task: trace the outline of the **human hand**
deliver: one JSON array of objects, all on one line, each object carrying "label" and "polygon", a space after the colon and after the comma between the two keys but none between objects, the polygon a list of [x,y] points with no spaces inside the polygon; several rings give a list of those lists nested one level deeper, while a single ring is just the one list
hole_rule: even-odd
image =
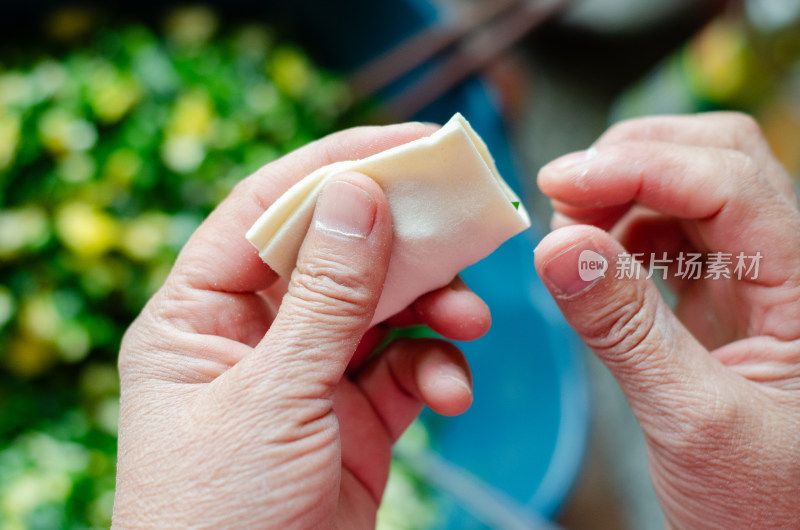
[{"label": "human hand", "polygon": [[[348,130],[327,137],[269,164],[241,183],[189,240],[162,289],[154,296],[126,334],[120,354],[121,400],[117,486],[114,527],[361,528],[372,526],[388,473],[392,444],[425,405],[446,416],[463,412],[472,403],[471,380],[464,356],[451,344],[436,340],[397,340],[373,360],[364,357],[385,335],[388,324],[367,329],[382,289],[391,250],[391,219],[387,201],[377,183],[358,173],[339,174],[323,191],[289,286],[263,263],[244,235],[251,224],[286,188],[316,168],[337,160],[360,158],[432,133],[436,128],[418,123]],[[394,318],[394,323],[424,322],[447,338],[471,340],[485,333],[491,323],[487,306],[457,278],[451,285],[420,297],[410,308]]]},{"label": "human hand", "polygon": [[[554,230],[536,249],[536,268],[567,319],[617,378],[645,433],[652,479],[669,527],[682,528],[794,528],[800,520],[800,227],[799,205],[786,172],[775,159],[753,120],[737,113],[716,113],[686,117],[651,117],[624,122],[608,130],[589,151],[568,155],[542,168],[538,186],[554,201]],[[678,296],[674,314],[666,305],[646,270],[635,264],[632,279],[616,277],[627,266],[624,252],[667,260],[668,284]],[[700,279],[680,278],[681,254],[702,253],[713,261],[714,252],[730,258],[729,278],[715,278],[706,260]],[[584,249],[599,253],[609,262],[605,277],[582,281],[578,272],[579,255]],[[757,271],[733,273],[740,253],[746,258],[761,254]]]}]

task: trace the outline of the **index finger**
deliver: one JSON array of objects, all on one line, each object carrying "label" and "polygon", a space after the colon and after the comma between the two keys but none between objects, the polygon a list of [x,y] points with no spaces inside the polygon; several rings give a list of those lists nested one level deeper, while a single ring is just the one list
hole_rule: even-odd
[{"label": "index finger", "polygon": [[357,127],[332,134],[296,150],[265,166],[239,183],[230,194],[212,213],[190,239],[182,251],[171,274],[171,280],[195,289],[231,293],[253,293],[268,288],[279,276],[260,259],[256,250],[245,238],[246,231],[266,209],[293,184],[320,167],[338,161],[359,159],[431,134],[437,130],[439,126],[414,122],[387,126]]},{"label": "index finger", "polygon": [[615,210],[636,203],[661,213],[686,220],[696,220],[696,228],[687,233],[698,250],[770,255],[769,261],[765,260],[758,279],[763,284],[778,285],[798,276],[800,261],[796,251],[800,243],[800,215],[794,203],[776,190],[751,158],[738,151],[725,149],[697,147],[650,141],[629,141],[598,146],[590,153],[568,155],[543,168],[539,175],[540,189],[551,198],[573,207],[570,215],[574,218],[581,209],[587,209],[594,215],[603,208]]},{"label": "index finger", "polygon": [[620,122],[614,125],[595,142],[597,146],[636,140],[647,140],[701,147],[714,147],[739,151],[751,157],[758,166],[765,168],[765,175],[772,185],[780,192],[791,199],[795,200],[795,193],[789,179],[785,178],[785,172],[773,155],[769,146],[756,120],[749,115],[738,112],[719,111],[690,115],[666,115],[635,118]]}]

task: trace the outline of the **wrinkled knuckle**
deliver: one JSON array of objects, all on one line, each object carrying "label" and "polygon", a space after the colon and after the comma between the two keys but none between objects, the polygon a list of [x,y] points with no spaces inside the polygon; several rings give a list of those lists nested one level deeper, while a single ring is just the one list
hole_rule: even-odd
[{"label": "wrinkled knuckle", "polygon": [[689,432],[693,437],[712,440],[730,437],[734,430],[733,427],[739,423],[742,415],[737,400],[726,397],[722,394],[717,394],[692,409],[688,417]]},{"label": "wrinkled knuckle", "polygon": [[731,127],[737,139],[737,143],[740,147],[752,142],[755,139],[760,139],[763,135],[761,128],[757,120],[750,115],[745,113],[732,111],[725,113]]},{"label": "wrinkled knuckle", "polygon": [[242,197],[254,204],[257,210],[262,211],[267,210],[271,205],[275,198],[271,192],[266,191],[275,188],[275,183],[280,181],[280,180],[274,168],[273,161],[262,166],[249,176],[236,183],[230,192],[229,197]]},{"label": "wrinkled knuckle", "polygon": [[691,400],[694,402],[685,408],[682,422],[674,427],[673,451],[685,459],[691,458],[695,455],[700,455],[704,458],[726,452],[731,448],[746,443],[745,436],[747,429],[747,416],[741,403],[732,393],[720,392],[706,394],[704,400]]},{"label": "wrinkled knuckle", "polygon": [[231,190],[231,195],[250,195],[253,187],[251,178],[244,178],[236,183]]},{"label": "wrinkled knuckle", "polygon": [[718,164],[727,175],[733,175],[738,177],[740,184],[745,186],[761,182],[764,178],[760,165],[750,156],[740,151],[722,149],[724,150],[713,151],[718,157]]},{"label": "wrinkled knuckle", "polygon": [[[164,327],[169,330],[196,332],[193,322],[193,313],[191,309],[193,305],[192,289],[185,284],[185,276],[179,273],[170,277],[147,303],[144,310],[138,319],[147,323],[149,327],[158,328]],[[188,270],[191,266],[186,270],[190,274],[194,274]]]},{"label": "wrinkled knuckle", "polygon": [[158,363],[153,363],[153,358],[160,358],[160,352],[170,351],[170,347],[175,347],[165,338],[169,335],[168,331],[161,328],[159,322],[155,320],[146,308],[127,329],[122,338],[117,363],[117,367],[122,387],[133,384],[148,377],[153,373],[153,367],[158,368]]},{"label": "wrinkled knuckle", "polygon": [[315,258],[306,260],[295,269],[290,286],[290,292],[294,297],[313,309],[317,313],[326,313],[335,308],[336,315],[347,316],[360,316],[367,312],[373,295],[364,281],[363,274],[349,265],[340,261],[322,258]]},{"label": "wrinkled knuckle", "polygon": [[253,201],[257,205],[266,209],[266,205],[260,195],[256,191],[256,185],[254,184],[255,174],[252,175],[237,182],[232,188],[229,196],[236,197],[246,197]]},{"label": "wrinkled knuckle", "polygon": [[646,288],[637,289],[637,296],[622,303],[610,304],[594,314],[588,325],[592,331],[586,337],[587,344],[600,356],[610,363],[625,366],[634,366],[639,364],[639,359],[648,356],[652,348],[657,346],[659,342],[654,336],[656,329],[656,315],[654,311],[648,309],[648,292]]},{"label": "wrinkled knuckle", "polygon": [[353,136],[358,134],[362,127],[358,127],[336,132],[315,141],[311,145],[325,165],[343,159],[344,154],[352,151],[351,141]]},{"label": "wrinkled knuckle", "polygon": [[746,154],[738,152],[734,152],[730,154],[729,163],[737,168],[745,178],[753,178],[761,174],[761,169],[757,162],[750,156]]}]

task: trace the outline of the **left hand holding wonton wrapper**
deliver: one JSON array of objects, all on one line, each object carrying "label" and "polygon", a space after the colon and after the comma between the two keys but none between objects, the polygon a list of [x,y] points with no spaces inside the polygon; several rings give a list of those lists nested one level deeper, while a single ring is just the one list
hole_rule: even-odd
[{"label": "left hand holding wonton wrapper", "polygon": [[530,226],[529,217],[517,196],[502,179],[486,146],[462,115],[456,114],[449,122],[431,136],[418,139],[360,160],[338,162],[319,168],[294,185],[269,207],[247,233],[247,237],[257,248],[262,259],[283,278],[288,280],[295,266],[299,250],[312,218],[317,199],[324,185],[332,176],[347,171],[356,171],[367,175],[379,184],[387,197],[392,214],[394,236],[391,257],[383,292],[372,320],[373,324],[384,320],[408,306],[420,295],[446,285],[464,268],[487,256],[506,240]]},{"label": "left hand holding wonton wrapper", "polygon": [[[297,258],[297,271],[287,284],[270,271],[242,235],[292,184],[331,161],[363,158],[432,134],[437,127],[409,122],[391,126],[348,129],[320,139],[270,163],[240,183],[191,236],[165,282],[126,333],[120,353],[121,400],[117,478],[114,513],[114,527],[189,527],[194,526],[262,528],[372,527],[388,473],[392,445],[425,406],[446,416],[464,412],[472,401],[471,380],[464,355],[452,343],[430,339],[393,340],[380,356],[354,363],[379,301],[393,247],[392,213],[384,192],[374,180],[353,171],[334,176],[322,191]],[[485,333],[490,318],[484,302],[457,281],[414,301],[416,318],[452,340],[472,340]]]}]

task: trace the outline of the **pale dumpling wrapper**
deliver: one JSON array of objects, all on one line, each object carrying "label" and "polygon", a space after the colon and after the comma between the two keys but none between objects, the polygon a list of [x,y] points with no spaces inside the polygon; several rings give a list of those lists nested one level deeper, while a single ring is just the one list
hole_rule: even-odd
[{"label": "pale dumpling wrapper", "polygon": [[327,179],[345,171],[357,171],[370,177],[382,187],[390,206],[393,224],[393,246],[385,284],[372,323],[383,321],[406,307],[422,294],[447,285],[462,269],[486,257],[505,241],[530,226],[530,219],[520,200],[501,177],[485,144],[461,114],[455,114],[440,130],[429,136],[395,147],[360,160],[336,162],[318,169],[295,184],[267,209],[247,233],[247,238],[258,250],[263,261],[288,281],[295,266],[300,248],[311,222],[316,201]]}]

